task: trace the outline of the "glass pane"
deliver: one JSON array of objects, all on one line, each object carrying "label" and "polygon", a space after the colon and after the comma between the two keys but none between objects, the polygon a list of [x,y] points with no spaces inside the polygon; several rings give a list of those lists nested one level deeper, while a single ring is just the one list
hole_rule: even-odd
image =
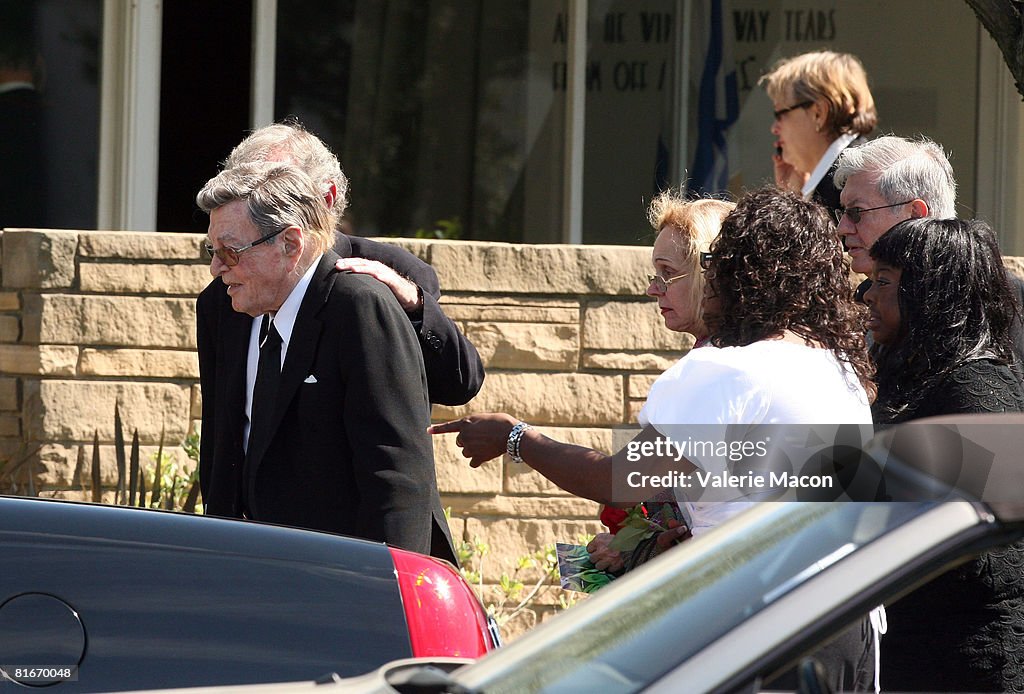
[{"label": "glass pane", "polygon": [[[525,1],[507,2],[496,0],[409,0],[384,3],[338,2],[334,0],[278,0],[275,118],[294,115],[335,149],[351,182],[351,207],[347,215],[356,233],[364,235],[430,235],[439,228],[449,235],[498,240],[547,240],[560,223],[561,125],[552,105],[562,99],[535,97],[527,79],[534,66],[533,45],[537,41],[552,43],[549,23],[537,24],[533,15],[553,13],[558,4],[544,3],[538,10]],[[551,84],[547,73],[538,77]]]},{"label": "glass pane", "polygon": [[0,3],[0,182],[0,228],[20,226],[31,227],[96,228],[98,164],[100,40],[102,16],[102,0],[6,0]]}]

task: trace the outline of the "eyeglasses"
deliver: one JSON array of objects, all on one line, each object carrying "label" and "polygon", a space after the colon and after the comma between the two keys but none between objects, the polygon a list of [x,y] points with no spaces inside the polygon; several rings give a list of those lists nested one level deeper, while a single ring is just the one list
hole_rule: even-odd
[{"label": "eyeglasses", "polygon": [[839,208],[833,210],[833,214],[836,220],[837,224],[841,222],[844,215],[848,217],[853,224],[857,224],[861,222],[861,217],[864,213],[876,210],[897,207],[914,202],[910,201],[903,202],[866,209],[857,207]]},{"label": "eyeglasses", "polygon": [[239,255],[244,252],[273,238],[283,232],[288,227],[285,227],[269,234],[247,245],[240,248],[223,247],[215,249],[210,243],[203,243],[204,247],[211,259],[215,256],[220,259],[223,263],[229,267],[233,267],[237,265],[239,261]]},{"label": "eyeglasses", "polygon": [[659,275],[647,275],[648,283],[648,287],[652,284],[659,293],[663,293],[667,292],[669,286],[680,279],[689,276],[690,273],[685,273],[669,278],[664,278]]},{"label": "eyeglasses", "polygon": [[773,112],[775,120],[780,120],[782,116],[791,111],[809,107],[813,105],[815,101],[803,101],[792,106],[777,110]]},{"label": "eyeglasses", "polygon": [[706,270],[710,269],[713,256],[712,252],[701,252],[699,262],[701,269]]}]

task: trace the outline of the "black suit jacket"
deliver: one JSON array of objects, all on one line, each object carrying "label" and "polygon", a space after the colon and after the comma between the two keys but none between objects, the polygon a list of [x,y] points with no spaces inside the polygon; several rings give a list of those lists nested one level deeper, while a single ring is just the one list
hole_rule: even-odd
[{"label": "black suit jacket", "polygon": [[427,374],[430,402],[448,405],[462,405],[472,399],[481,388],[484,377],[484,367],[474,346],[461,332],[453,321],[444,314],[439,304],[441,294],[437,277],[432,267],[411,253],[397,246],[360,237],[340,235],[333,249],[342,257],[355,256],[379,261],[391,267],[418,285],[422,290],[424,301],[422,316],[413,321],[422,350]]},{"label": "black suit jacket", "polygon": [[204,402],[201,438],[200,481],[207,514],[240,518],[243,507],[252,519],[361,537],[456,561],[437,491],[431,441],[425,430],[429,423],[426,378],[418,342],[407,317],[387,287],[371,277],[334,271],[337,255],[330,251],[321,259],[298,312],[282,371],[276,410],[264,447],[255,445],[247,460],[242,447],[247,352],[253,319],[232,309],[216,279],[197,300],[197,335]]},{"label": "black suit jacket", "polygon": [[[841,207],[840,200],[840,191],[834,184],[835,161],[815,188],[812,199],[833,212]],[[867,142],[869,140],[862,135],[848,144],[846,148],[857,147]]]}]

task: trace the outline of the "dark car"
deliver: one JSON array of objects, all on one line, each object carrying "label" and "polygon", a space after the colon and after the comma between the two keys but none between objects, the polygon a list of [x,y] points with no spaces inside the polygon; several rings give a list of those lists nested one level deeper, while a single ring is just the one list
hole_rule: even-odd
[{"label": "dark car", "polygon": [[393,659],[414,656],[478,657],[495,646],[496,632],[470,588],[450,563],[357,539],[276,526],[174,513],[48,500],[0,497],[0,668],[8,679],[58,692],[97,691],[271,682],[363,674]]}]

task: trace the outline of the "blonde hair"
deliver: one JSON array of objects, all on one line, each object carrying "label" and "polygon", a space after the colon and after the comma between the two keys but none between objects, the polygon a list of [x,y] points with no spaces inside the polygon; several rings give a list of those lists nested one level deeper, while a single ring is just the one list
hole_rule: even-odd
[{"label": "blonde hair", "polygon": [[777,103],[792,99],[794,104],[822,99],[826,102],[828,110],[824,124],[835,137],[845,133],[866,135],[873,131],[877,124],[877,114],[874,101],[868,85],[867,74],[860,60],[855,55],[822,50],[803,54],[780,60],[758,80],[758,85],[763,85],[769,97]]},{"label": "blonde hair", "polygon": [[665,233],[671,233],[673,241],[686,266],[679,269],[693,275],[691,302],[694,307],[698,323],[703,323],[701,306],[704,290],[704,280],[700,265],[700,253],[709,251],[711,244],[718,235],[723,219],[736,207],[735,203],[711,198],[688,200],[678,191],[669,190],[661,193],[652,200],[648,209],[648,220],[654,230],[659,233],[666,227]]}]

